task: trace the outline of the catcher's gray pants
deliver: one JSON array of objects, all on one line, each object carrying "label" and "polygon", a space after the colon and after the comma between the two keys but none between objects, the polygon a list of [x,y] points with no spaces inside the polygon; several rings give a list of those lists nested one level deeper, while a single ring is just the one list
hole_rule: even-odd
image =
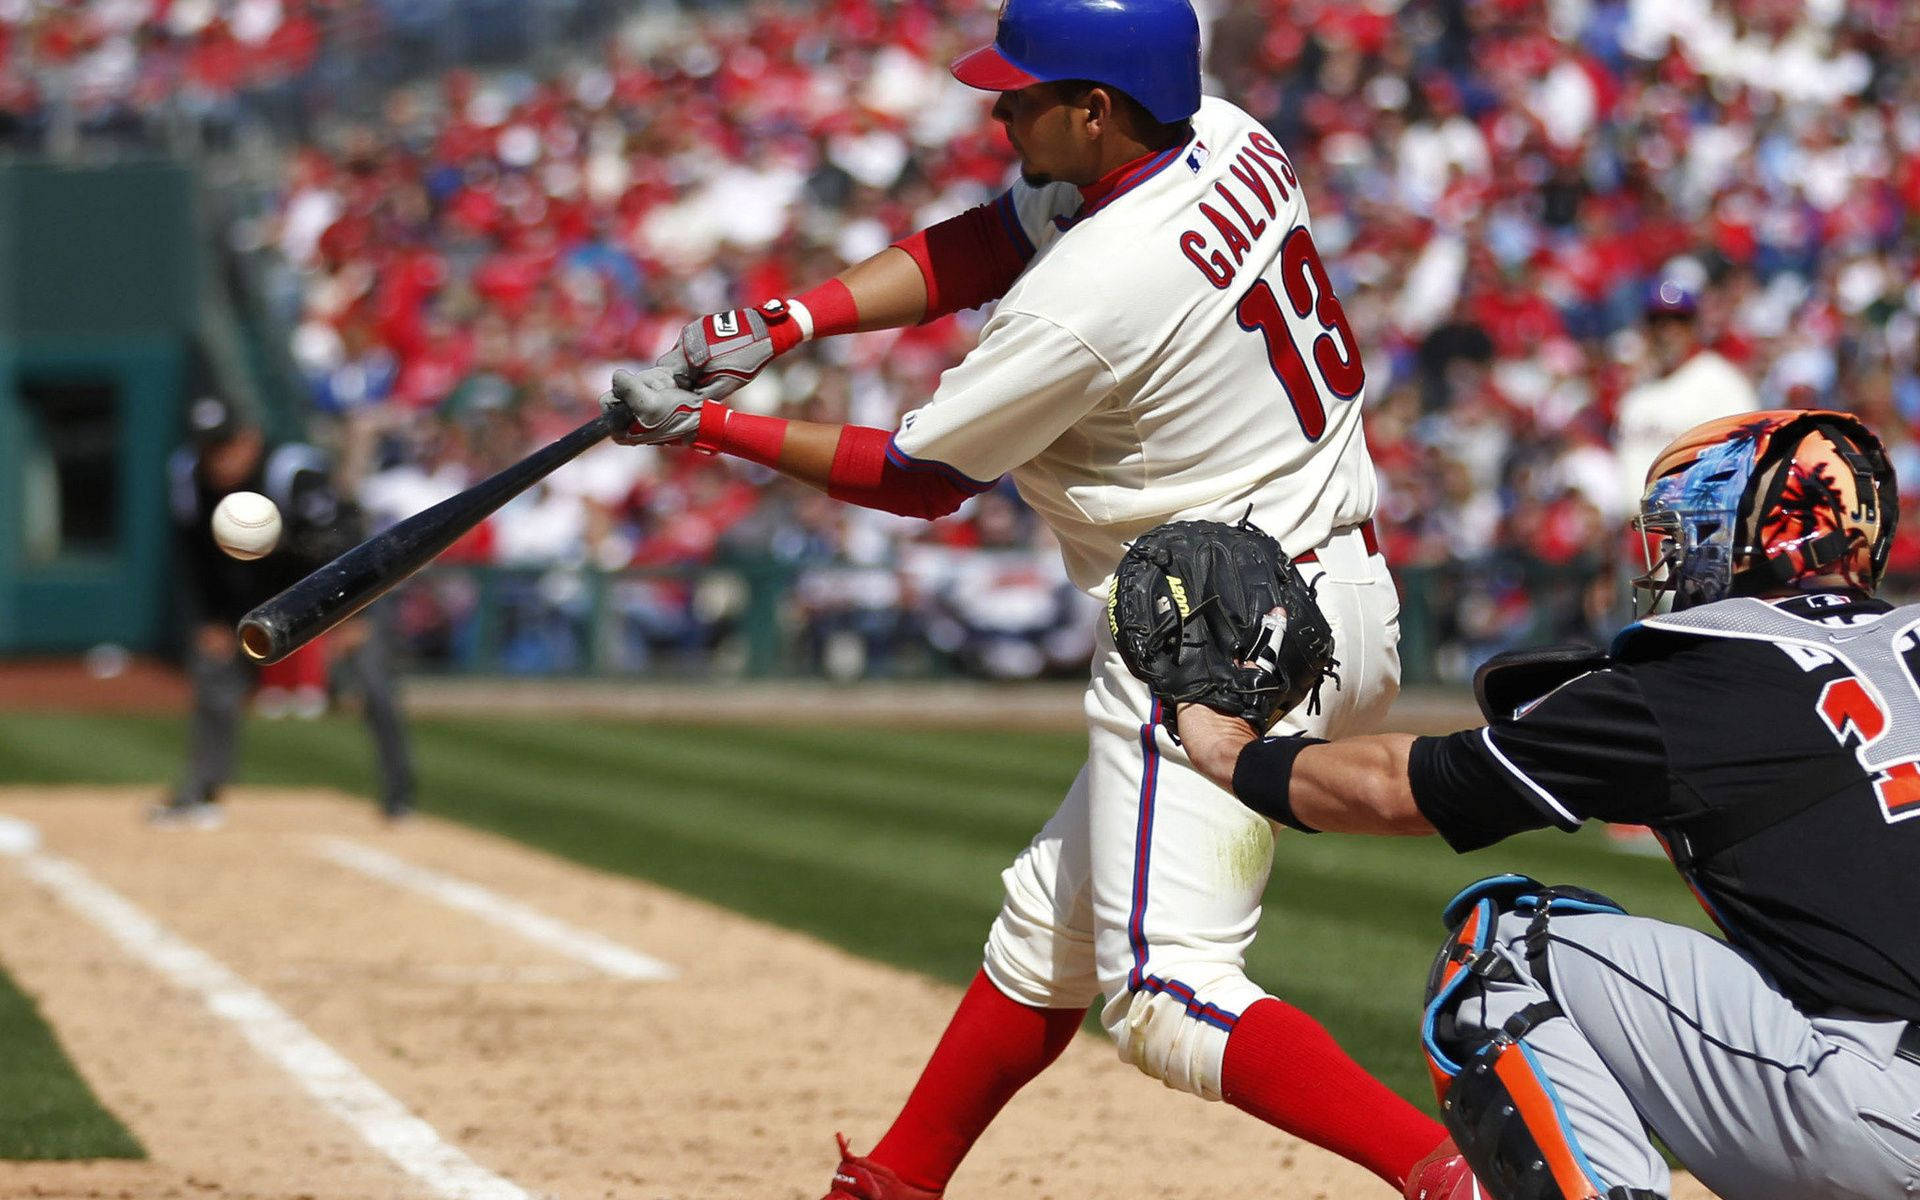
[{"label": "catcher's gray pants", "polygon": [[[1670,1194],[1669,1170],[1645,1131],[1650,1128],[1705,1185],[1726,1200],[1889,1200],[1920,1195],[1920,1066],[1894,1054],[1904,1022],[1836,1017],[1808,1018],[1790,1003],[1752,962],[1724,942],[1687,928],[1641,917],[1581,914],[1551,917],[1547,972],[1551,995],[1566,1015],[1535,1025],[1523,1038],[1560,1101],[1563,1121],[1599,1184]],[[1455,1010],[1461,1033],[1496,1030],[1519,1010],[1550,995],[1530,969],[1523,941],[1530,917],[1507,913],[1495,928],[1498,951],[1515,969],[1515,979],[1469,985]]]}]

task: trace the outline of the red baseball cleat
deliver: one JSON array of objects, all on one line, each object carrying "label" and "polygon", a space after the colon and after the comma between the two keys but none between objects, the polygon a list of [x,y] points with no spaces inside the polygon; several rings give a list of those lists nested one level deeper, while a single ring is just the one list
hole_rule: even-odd
[{"label": "red baseball cleat", "polygon": [[1404,1191],[1405,1200],[1494,1200],[1478,1182],[1452,1139],[1448,1137],[1411,1169]]},{"label": "red baseball cleat", "polygon": [[941,1200],[941,1193],[912,1186],[904,1182],[890,1169],[860,1157],[853,1156],[844,1135],[836,1134],[842,1160],[834,1176],[831,1189],[823,1200]]}]

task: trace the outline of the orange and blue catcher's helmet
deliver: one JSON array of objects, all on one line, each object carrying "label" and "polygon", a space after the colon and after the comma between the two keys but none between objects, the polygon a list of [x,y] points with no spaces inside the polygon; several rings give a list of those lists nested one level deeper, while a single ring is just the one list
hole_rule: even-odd
[{"label": "orange and blue catcher's helmet", "polygon": [[1631,524],[1646,537],[1648,571],[1633,583],[1656,603],[1669,593],[1675,610],[1739,595],[1841,589],[1872,593],[1885,569],[1898,515],[1896,480],[1882,443],[1856,416],[1834,411],[1778,410],[1739,414],[1710,421],[1688,430],[1661,451],[1650,469],[1640,511]]}]

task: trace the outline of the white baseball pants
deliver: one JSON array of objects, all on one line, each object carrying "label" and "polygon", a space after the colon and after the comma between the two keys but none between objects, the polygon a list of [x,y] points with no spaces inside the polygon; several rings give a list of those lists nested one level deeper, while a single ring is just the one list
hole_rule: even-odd
[{"label": "white baseball pants", "polygon": [[[1102,1019],[1124,1058],[1171,1086],[1217,1100],[1224,1043],[1242,1010],[1267,994],[1244,975],[1244,955],[1256,932],[1273,856],[1273,826],[1196,772],[1156,719],[1153,698],[1125,669],[1103,624],[1085,704],[1090,728],[1089,757],[1059,809],[1003,876],[1005,901],[986,944],[985,970],[1003,993],[1038,1007],[1082,1007],[1105,995]],[[1377,728],[1398,690],[1398,599],[1383,557],[1367,552],[1358,531],[1346,531],[1315,550],[1319,562],[1302,568],[1333,628],[1340,683],[1323,685],[1316,714],[1304,703],[1275,729],[1330,737]]]}]

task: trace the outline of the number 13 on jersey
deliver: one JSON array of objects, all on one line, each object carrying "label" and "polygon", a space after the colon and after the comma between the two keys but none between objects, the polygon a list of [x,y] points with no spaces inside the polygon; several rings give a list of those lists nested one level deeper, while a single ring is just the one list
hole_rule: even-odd
[{"label": "number 13 on jersey", "polygon": [[[1306,439],[1316,442],[1326,430],[1328,404],[1353,400],[1365,385],[1360,350],[1306,226],[1297,226],[1288,234],[1278,257],[1279,283],[1285,306],[1266,277],[1258,278],[1237,303],[1235,311],[1241,328],[1262,335],[1269,365],[1285,391]],[[1303,348],[1288,319],[1289,310],[1293,318],[1310,323]]]}]

